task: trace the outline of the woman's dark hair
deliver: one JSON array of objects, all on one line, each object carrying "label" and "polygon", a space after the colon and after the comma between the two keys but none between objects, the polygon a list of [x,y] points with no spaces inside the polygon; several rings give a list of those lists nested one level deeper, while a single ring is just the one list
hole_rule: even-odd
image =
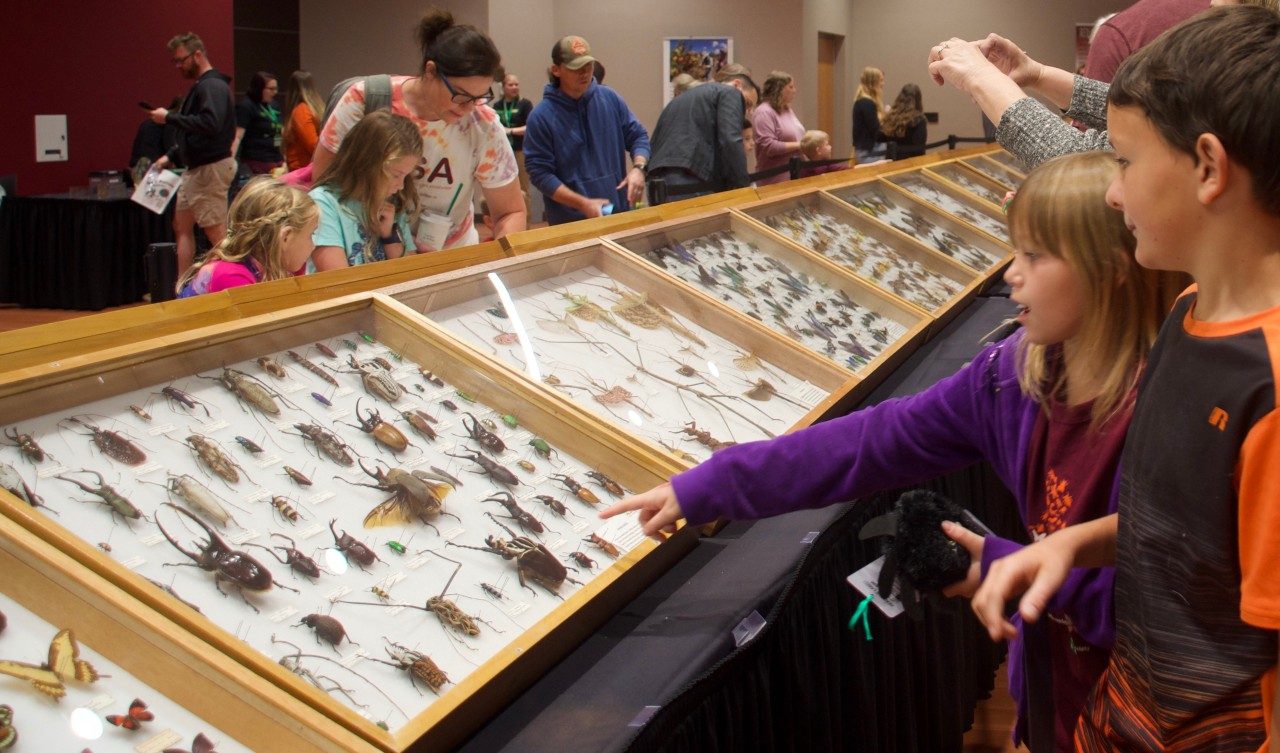
[{"label": "woman's dark hair", "polygon": [[258,71],[251,78],[246,92],[250,100],[261,103],[264,89],[270,81],[278,81],[278,77],[272,73],[264,71]]},{"label": "woman's dark hair", "polygon": [[422,52],[422,69],[430,61],[434,61],[439,74],[457,77],[481,76],[492,77],[501,66],[500,54],[491,39],[471,25],[455,24],[452,14],[438,9],[429,9],[419,23],[416,30],[416,37]]},{"label": "woman's dark hair", "polygon": [[887,136],[893,138],[902,138],[911,126],[924,117],[922,110],[922,93],[918,85],[909,83],[904,85],[896,98],[890,111],[883,119],[880,130]]}]

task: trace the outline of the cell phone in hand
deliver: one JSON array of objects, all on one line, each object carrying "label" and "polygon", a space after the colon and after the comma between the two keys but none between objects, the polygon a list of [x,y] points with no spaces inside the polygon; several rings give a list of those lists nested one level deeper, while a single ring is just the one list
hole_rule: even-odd
[{"label": "cell phone in hand", "polygon": [[148,111],[156,109],[153,105],[145,101],[138,101],[138,105],[143,109]]}]

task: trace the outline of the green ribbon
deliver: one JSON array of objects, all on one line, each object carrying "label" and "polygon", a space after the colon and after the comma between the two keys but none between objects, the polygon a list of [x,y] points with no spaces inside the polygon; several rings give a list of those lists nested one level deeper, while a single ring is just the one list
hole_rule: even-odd
[{"label": "green ribbon", "polygon": [[863,626],[866,640],[871,642],[872,636],[868,618],[868,610],[874,598],[874,593],[869,593],[858,605],[848,623],[848,629],[855,630],[858,623],[861,622]]}]

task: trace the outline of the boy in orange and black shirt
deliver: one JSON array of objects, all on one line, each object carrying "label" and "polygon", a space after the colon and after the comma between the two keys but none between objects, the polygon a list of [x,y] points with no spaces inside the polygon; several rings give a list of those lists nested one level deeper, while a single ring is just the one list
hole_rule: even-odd
[{"label": "boy in orange and black shirt", "polygon": [[1118,515],[1065,529],[995,564],[972,604],[995,638],[1012,632],[1001,611],[1005,600],[1025,588],[1020,610],[1025,620],[1036,620],[1070,567],[1116,564],[1116,642],[1109,665],[1076,729],[1076,746],[1081,751],[1263,751],[1275,739],[1280,584],[1280,414],[1276,409],[1280,369],[1280,129],[1280,15],[1262,7],[1215,8],[1180,25],[1125,62],[1111,87],[1108,126],[1122,170],[1107,196],[1135,231],[1138,261],[1148,267],[1190,272],[1197,283],[1176,304],[1150,355],[1123,454]]}]

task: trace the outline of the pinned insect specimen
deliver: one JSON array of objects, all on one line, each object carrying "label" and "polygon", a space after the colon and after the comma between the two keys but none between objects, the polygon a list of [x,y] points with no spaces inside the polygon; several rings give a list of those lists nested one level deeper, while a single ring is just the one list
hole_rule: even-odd
[{"label": "pinned insect specimen", "polygon": [[[335,387],[339,386],[338,380],[318,365],[294,351],[291,350],[286,352],[290,358],[316,376]],[[336,354],[328,355],[333,353],[331,349],[325,354],[335,358]]]},{"label": "pinned insect specimen", "polygon": [[[462,423],[470,438],[474,440],[485,450],[493,454],[498,455],[505,451],[506,445],[496,434],[482,426],[471,413],[464,413]],[[469,417],[472,423],[466,422]]]},{"label": "pinned insect specimen", "polygon": [[610,557],[615,559],[620,556],[620,552],[616,546],[603,538],[596,533],[592,533],[589,537],[582,539],[595,547],[599,549]]},{"label": "pinned insect specimen", "polygon": [[7,617],[0,611],[0,632],[2,634],[7,626]]},{"label": "pinned insect specimen", "polygon": [[162,505],[168,507],[188,518],[202,528],[208,538],[205,542],[196,542],[198,553],[185,549],[174,539],[157,519],[156,524],[162,534],[174,548],[191,559],[194,563],[163,563],[167,566],[192,566],[213,573],[215,588],[225,597],[220,584],[227,582],[235,586],[243,601],[257,612],[258,608],[245,598],[243,591],[266,592],[274,586],[297,592],[297,590],[276,582],[267,568],[247,553],[234,550],[205,523],[185,508],[167,502]]},{"label": "pinned insect specimen", "polygon": [[464,485],[462,481],[456,477],[448,473],[442,469],[436,466],[431,466],[430,470],[440,478],[446,480],[456,488]]},{"label": "pinned insect specimen", "polygon": [[202,733],[198,733],[193,740],[190,749],[170,748],[165,748],[161,753],[217,753],[215,749],[215,745],[207,736]]},{"label": "pinned insect specimen", "polygon": [[165,483],[154,485],[163,486],[171,494],[183,500],[211,519],[221,527],[225,528],[227,522],[235,522],[231,514],[215,494],[188,474],[177,475],[169,474]]},{"label": "pinned insect specimen", "polygon": [[597,568],[597,563],[585,553],[579,550],[577,550],[568,555],[574,562],[590,570]]},{"label": "pinned insect specimen", "polygon": [[106,715],[105,720],[115,726],[132,731],[140,729],[143,722],[148,722],[154,720],[154,714],[147,709],[147,704],[140,699],[134,699],[126,714]]},{"label": "pinned insect specimen", "polygon": [[13,723],[13,711],[12,707],[6,704],[0,704],[0,750],[9,749],[16,745],[19,735]]},{"label": "pinned insect specimen", "polygon": [[649,300],[646,293],[614,288],[613,292],[619,296],[619,300],[611,307],[612,311],[628,322],[644,329],[654,330],[664,327],[677,335],[705,347],[706,343],[691,330],[682,324],[662,306]]},{"label": "pinned insect specimen", "polygon": [[202,610],[194,604],[184,599],[170,586],[152,579],[148,579],[151,584],[180,602],[189,607],[198,613],[202,613]]},{"label": "pinned insect specimen", "polygon": [[199,378],[216,381],[235,396],[238,402],[246,403],[264,414],[275,416],[280,415],[281,409],[275,398],[285,401],[283,397],[256,378],[242,371],[226,367],[218,377],[205,377],[198,374]]},{"label": "pinned insect specimen", "polygon": [[128,407],[132,412],[142,420],[148,422],[152,421],[152,416],[141,406],[134,404],[130,404]]},{"label": "pinned insect specimen", "polygon": [[424,411],[415,409],[401,412],[401,417],[409,423],[417,433],[431,441],[435,441],[439,435],[431,425],[437,421]]},{"label": "pinned insect specimen", "polygon": [[458,412],[458,406],[450,400],[446,399],[441,400],[439,404],[451,412]]},{"label": "pinned insect specimen", "polygon": [[355,371],[349,373],[359,373],[361,377],[361,382],[367,393],[380,398],[389,403],[394,403],[403,396],[403,388],[395,380],[388,371],[370,361],[360,361],[350,354],[348,363]]},{"label": "pinned insect specimen", "polygon": [[454,488],[452,484],[430,472],[418,470],[410,471],[399,468],[375,469],[371,471],[360,462],[360,468],[376,481],[373,485],[345,480],[352,485],[369,487],[392,493],[392,496],[372,509],[365,517],[363,522],[364,528],[404,525],[416,519],[439,533],[431,520],[444,515],[459,519],[443,510],[443,500]]},{"label": "pinned insect specimen", "polygon": [[691,421],[685,424],[679,433],[682,433],[692,438],[700,444],[714,451],[735,445],[737,442],[717,440],[707,431],[698,428],[696,422]]},{"label": "pinned insect specimen", "polygon": [[313,484],[312,480],[300,471],[288,465],[284,465],[283,469],[288,476],[296,483],[301,486],[308,487]]},{"label": "pinned insect specimen", "polygon": [[426,654],[408,649],[388,640],[390,647],[386,649],[392,661],[385,660],[369,657],[369,660],[385,664],[407,672],[416,690],[418,682],[422,682],[434,693],[438,695],[441,689],[446,683],[451,682],[446,673],[430,658]]},{"label": "pinned insect specimen", "polygon": [[263,452],[263,448],[259,445],[251,440],[245,437],[238,435],[233,439],[251,454],[258,454]]},{"label": "pinned insect specimen", "polygon": [[349,643],[358,644],[351,640],[340,621],[330,616],[313,613],[303,617],[297,625],[305,626],[313,630],[318,645],[322,640],[336,649],[344,639]]},{"label": "pinned insect specimen", "polygon": [[0,463],[0,488],[4,489],[33,507],[40,507],[45,506],[42,498],[31,489],[13,466],[5,463]]},{"label": "pinned insect specimen", "polygon": [[337,354],[333,349],[323,342],[317,342],[313,345],[321,352],[321,354],[328,358],[336,358]]},{"label": "pinned insect specimen", "polygon": [[[321,574],[321,570],[315,560],[297,549],[293,539],[283,534],[277,533],[272,533],[270,538],[279,538],[287,542],[287,546],[268,547],[255,544],[251,544],[267,551],[278,561],[288,566],[292,572],[300,574],[313,579],[318,579]],[[283,559],[275,550],[285,553]]]},{"label": "pinned insect specimen", "polygon": [[205,412],[206,416],[211,416],[208,406],[187,392],[171,385],[161,389],[160,393],[172,407],[176,404],[186,410],[191,410],[199,406]]},{"label": "pinned insect specimen", "polygon": [[41,448],[32,435],[20,432],[15,428],[5,429],[4,436],[13,441],[13,446],[17,447],[20,453],[32,462],[37,463],[43,462],[46,455],[45,451]]},{"label": "pinned insect specimen", "polygon": [[[361,704],[355,697],[352,690],[344,687],[334,679],[326,675],[318,675],[302,665],[302,659],[306,658],[330,663],[360,679],[383,697],[391,706],[404,715],[404,711],[380,688],[363,675],[351,669],[335,659],[326,656],[305,653],[295,644],[289,641],[280,639],[273,635],[271,639],[272,644],[280,644],[288,646],[293,649],[294,653],[280,658],[278,664],[296,674],[326,693],[341,692],[351,704],[360,708],[367,708],[367,704]],[[328,681],[328,685],[321,681]]]},{"label": "pinned insect specimen", "polygon": [[407,551],[407,547],[403,544],[395,540],[388,540],[386,543],[387,547],[397,554],[404,555]]},{"label": "pinned insect specimen", "polygon": [[594,480],[607,491],[615,496],[621,497],[625,495],[625,491],[621,485],[599,471],[589,470],[585,474]]},{"label": "pinned insect specimen", "polygon": [[437,376],[431,371],[424,368],[420,368],[419,371],[421,375],[426,381],[439,388],[443,388],[445,384],[444,380]]},{"label": "pinned insect specimen", "polygon": [[278,363],[271,356],[263,356],[256,359],[256,363],[265,371],[273,377],[279,379],[283,379],[287,378],[287,373],[283,366]]},{"label": "pinned insect specimen", "polygon": [[[388,591],[384,588],[378,585],[372,585],[369,590],[384,604],[390,602],[390,596]],[[346,603],[360,603],[358,602],[343,602]]]},{"label": "pinned insect specimen", "polygon": [[753,400],[764,402],[774,398],[803,409],[807,407],[804,404],[791,399],[779,393],[773,384],[762,378],[757,378],[751,385],[750,389],[743,393],[747,397]]},{"label": "pinned insect specimen", "polygon": [[362,570],[371,565],[376,561],[381,561],[374,551],[365,544],[348,534],[345,530],[340,534],[335,530],[336,519],[331,519],[329,526],[334,539],[336,549],[340,552],[350,561],[354,561]]},{"label": "pinned insect specimen", "polygon": [[582,485],[570,476],[559,474],[553,474],[550,478],[559,482],[569,491],[582,501],[592,505],[596,505],[600,504],[600,499],[593,492]]},{"label": "pinned insect specimen", "polygon": [[560,517],[564,517],[568,514],[580,517],[573,513],[560,501],[548,495],[535,495],[534,499],[544,504]]},{"label": "pinned insect specimen", "polygon": [[9,660],[0,660],[0,675],[5,675],[28,681],[35,690],[57,700],[66,695],[65,681],[72,680],[84,683],[92,683],[100,679],[97,670],[87,661],[79,659],[79,647],[71,629],[62,629],[55,636],[49,645],[47,661],[41,665]]},{"label": "pinned insect specimen", "polygon": [[360,412],[360,401],[357,399],[356,412],[356,418],[360,425],[346,424],[371,435],[375,441],[395,453],[402,452],[411,444],[406,436],[398,428],[382,419],[378,411],[371,407],[363,417]]},{"label": "pinned insect specimen", "polygon": [[516,461],[517,466],[526,472],[531,474],[536,472],[536,466],[530,461],[521,459]]},{"label": "pinned insect specimen", "polygon": [[127,465],[136,466],[145,463],[147,459],[146,453],[136,444],[120,433],[103,429],[93,424],[76,417],[69,417],[62,420],[75,423],[89,430],[92,442],[104,455]]},{"label": "pinned insect specimen", "polygon": [[287,498],[280,496],[272,496],[269,503],[281,518],[295,524],[302,516]]},{"label": "pinned insect specimen", "polygon": [[[462,563],[435,552],[430,553],[454,564],[454,570],[439,594],[428,598],[424,606],[409,604],[393,604],[389,606],[422,610],[434,614],[444,627],[471,638],[481,635],[479,625],[488,623],[463,611],[456,603],[446,597],[449,587],[462,567]],[[376,602],[343,601],[339,603],[356,605],[379,606]],[[386,601],[386,594],[378,595]]]},{"label": "pinned insect specimen", "polygon": [[486,582],[480,582],[479,586],[483,592],[497,600],[506,600],[505,595],[501,589],[494,585]]},{"label": "pinned insect specimen", "polygon": [[204,466],[211,472],[230,483],[237,483],[240,478],[240,472],[244,470],[211,439],[199,434],[192,434],[185,439],[185,443],[190,447],[200,462]]},{"label": "pinned insect specimen", "polygon": [[630,337],[630,332],[615,320],[612,314],[597,304],[591,302],[587,296],[566,292],[561,293],[562,298],[570,302],[565,312],[584,321],[596,323],[615,333],[626,337]]},{"label": "pinned insect specimen", "polygon": [[470,460],[478,464],[482,470],[475,473],[488,476],[493,480],[505,485],[514,487],[521,483],[517,477],[508,469],[480,453],[457,454],[445,453],[453,457]]},{"label": "pinned insect specimen", "polygon": [[537,454],[545,459],[551,460],[552,454],[558,454],[558,452],[548,444],[545,440],[534,436],[527,444],[532,447]]},{"label": "pinned insect specimen", "polygon": [[[517,524],[522,530],[535,534],[539,534],[545,531],[545,526],[529,512],[520,507],[514,496],[507,492],[503,491],[482,500],[482,502],[492,502],[502,505],[507,511],[507,516]],[[492,518],[492,513],[485,513]]]},{"label": "pinned insect specimen", "polygon": [[322,405],[326,407],[332,407],[332,402],[328,398],[321,394],[317,392],[312,392],[311,395],[314,399]]},{"label": "pinned insect specimen", "polygon": [[513,537],[510,541],[491,535],[485,538],[485,547],[468,546],[446,542],[450,546],[488,552],[515,563],[520,585],[533,592],[527,581],[532,581],[558,597],[558,591],[565,581],[578,582],[568,577],[567,569],[545,545],[536,542],[524,536],[520,536],[497,520],[493,521]]},{"label": "pinned insect specimen", "polygon": [[109,485],[105,484],[101,474],[91,470],[83,469],[75,473],[92,474],[97,480],[97,486],[93,487],[76,479],[61,475],[55,476],[61,480],[69,482],[77,486],[83,491],[98,497],[101,504],[107,506],[113,517],[118,516],[130,520],[136,520],[143,517],[142,512],[129,500]]},{"label": "pinned insect specimen", "polygon": [[372,344],[376,344],[377,340],[367,333],[367,332],[361,331],[357,334],[367,343]]},{"label": "pinned insect specimen", "polygon": [[355,463],[348,451],[348,445],[335,434],[316,424],[295,423],[294,427],[299,431],[299,435],[310,441],[325,455],[340,465],[349,467]]}]

